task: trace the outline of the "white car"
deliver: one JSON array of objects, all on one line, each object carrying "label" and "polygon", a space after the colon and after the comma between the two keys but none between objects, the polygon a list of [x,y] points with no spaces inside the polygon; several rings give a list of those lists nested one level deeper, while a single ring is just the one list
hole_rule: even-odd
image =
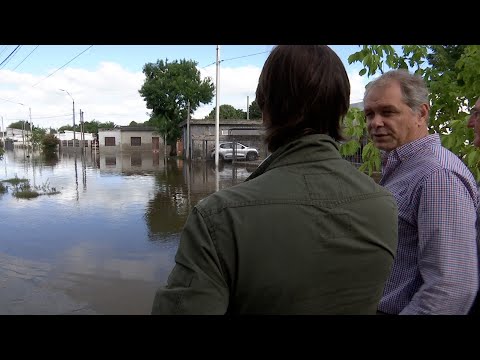
[{"label": "white car", "polygon": [[[219,158],[223,160],[231,160],[235,157],[235,159],[245,159],[248,161],[252,161],[258,159],[259,155],[258,150],[255,148],[249,147],[238,142],[221,142],[219,145]],[[211,160],[215,158],[215,148],[213,148],[210,153]],[[235,154],[234,153],[235,149]]]}]

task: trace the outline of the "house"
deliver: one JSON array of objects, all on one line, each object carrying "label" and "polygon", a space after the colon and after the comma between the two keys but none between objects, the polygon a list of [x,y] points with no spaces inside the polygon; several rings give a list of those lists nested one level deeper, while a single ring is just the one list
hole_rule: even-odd
[{"label": "house", "polygon": [[[237,141],[247,146],[257,148],[259,151],[260,160],[264,158],[268,155],[267,145],[263,143],[263,137],[264,129],[262,120],[230,119],[219,119],[219,142],[228,141]],[[189,119],[190,144],[189,149],[191,159],[197,159],[204,160],[209,159],[209,151],[215,147],[215,119]],[[187,120],[183,120],[178,126],[182,129],[181,142],[179,147],[183,154],[186,154],[187,134]]]},{"label": "house", "polygon": [[164,152],[165,149],[163,137],[152,127],[136,126],[123,126],[113,129],[99,129],[98,136],[99,151],[115,151],[150,150],[156,152]]}]

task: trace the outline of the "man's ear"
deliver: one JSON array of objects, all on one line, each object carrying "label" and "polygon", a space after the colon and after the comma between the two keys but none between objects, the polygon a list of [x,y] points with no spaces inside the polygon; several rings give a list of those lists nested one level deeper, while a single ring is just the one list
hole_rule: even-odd
[{"label": "man's ear", "polygon": [[419,111],[420,117],[420,125],[427,124],[428,124],[428,122],[429,112],[430,108],[428,104],[425,103],[420,106],[420,113]]}]

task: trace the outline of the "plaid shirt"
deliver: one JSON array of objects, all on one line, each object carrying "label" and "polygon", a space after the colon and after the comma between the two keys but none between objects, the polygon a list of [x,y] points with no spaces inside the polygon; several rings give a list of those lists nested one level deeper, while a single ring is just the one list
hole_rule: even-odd
[{"label": "plaid shirt", "polygon": [[378,308],[382,312],[393,314],[467,314],[478,288],[478,264],[475,221],[478,204],[477,186],[471,173],[458,157],[442,146],[438,134],[433,134],[399,147],[394,150],[384,154],[381,184],[394,194],[399,210],[398,248],[391,274],[386,284],[383,297]]}]

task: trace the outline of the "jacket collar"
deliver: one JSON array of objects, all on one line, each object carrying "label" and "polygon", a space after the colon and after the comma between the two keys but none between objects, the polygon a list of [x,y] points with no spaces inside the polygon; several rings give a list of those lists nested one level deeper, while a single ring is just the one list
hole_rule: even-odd
[{"label": "jacket collar", "polygon": [[248,181],[274,168],[295,164],[313,162],[329,159],[340,159],[339,145],[331,136],[324,134],[311,134],[292,141],[285,145],[279,148],[265,159],[257,168],[245,181]]}]

